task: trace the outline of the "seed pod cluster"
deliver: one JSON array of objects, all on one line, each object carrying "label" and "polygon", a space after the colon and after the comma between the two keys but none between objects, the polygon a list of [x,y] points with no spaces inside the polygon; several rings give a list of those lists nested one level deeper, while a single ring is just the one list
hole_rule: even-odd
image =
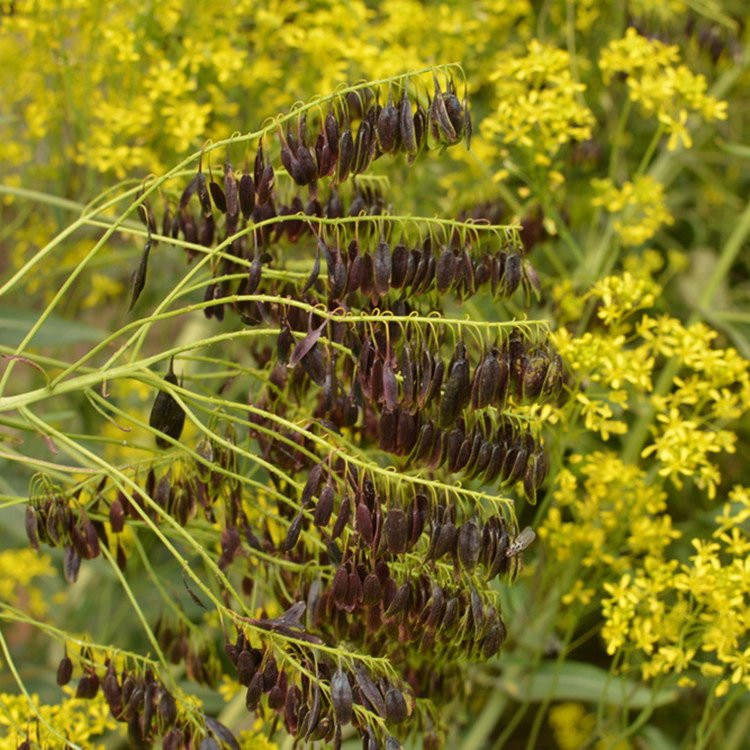
[{"label": "seed pod cluster", "polygon": [[302,657],[305,671],[300,677],[286,669],[278,667],[272,649],[259,649],[251,646],[241,629],[235,641],[226,643],[225,648],[227,655],[236,668],[239,683],[246,688],[245,706],[250,713],[260,711],[263,704],[278,713],[289,733],[304,742],[323,741],[337,747],[341,746],[341,729],[352,723],[363,735],[370,731],[367,721],[362,721],[357,708],[374,714],[395,727],[411,715],[414,705],[411,693],[383,678],[374,678],[365,667],[358,665],[351,671],[323,659],[312,660]]},{"label": "seed pod cluster", "polygon": [[[89,649],[84,647],[80,654],[80,674],[75,693],[76,698],[89,700],[95,698],[100,691],[109,707],[112,716],[116,721],[127,725],[128,740],[132,747],[151,746],[161,735],[163,746],[169,750],[181,750],[201,741],[201,737],[213,737],[227,747],[238,748],[237,740],[228,728],[213,718],[201,714],[192,708],[189,713],[183,714],[178,701],[169,691],[150,668],[136,669],[125,667],[118,672],[112,659],[106,657],[103,671],[98,672]],[[66,654],[60,662],[57,672],[57,683],[64,686],[73,678],[75,668],[72,659]]]}]

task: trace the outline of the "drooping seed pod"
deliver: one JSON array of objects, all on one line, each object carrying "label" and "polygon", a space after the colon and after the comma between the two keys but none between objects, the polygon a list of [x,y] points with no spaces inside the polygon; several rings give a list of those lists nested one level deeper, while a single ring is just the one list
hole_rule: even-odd
[{"label": "drooping seed pod", "polygon": [[418,153],[419,145],[415,129],[415,124],[412,113],[411,103],[405,91],[399,106],[399,130],[404,150],[410,160],[414,159]]},{"label": "drooping seed pod", "polygon": [[245,700],[246,707],[248,711],[255,711],[259,705],[263,690],[263,675],[261,671],[257,671],[253,676],[247,688]]},{"label": "drooping seed pod", "polygon": [[465,347],[461,341],[456,346],[452,363],[449,369],[449,373],[444,392],[441,399],[440,408],[439,425],[444,428],[452,424],[469,401],[471,393],[469,368]]},{"label": "drooping seed pod", "polygon": [[96,673],[92,672],[86,672],[80,679],[76,690],[75,697],[82,699],[92,699],[97,695],[100,683]]},{"label": "drooping seed pod", "polygon": [[408,609],[411,592],[410,587],[408,583],[403,583],[396,591],[390,603],[383,614],[384,619],[389,620],[396,618]]},{"label": "drooping seed pod", "polygon": [[63,569],[66,580],[71,584],[76,582],[80,568],[81,561],[81,557],[72,545],[65,548]]},{"label": "drooping seed pod", "polygon": [[293,549],[299,538],[304,518],[301,510],[295,517],[289,527],[285,538],[281,546],[281,551],[289,551]]},{"label": "drooping seed pod", "polygon": [[367,544],[372,543],[374,536],[374,530],[371,512],[362,500],[357,504],[356,513],[356,527],[363,540]]},{"label": "drooping seed pod", "polygon": [[395,724],[401,723],[408,717],[408,710],[405,698],[399,689],[392,687],[387,690],[384,698],[386,713],[386,718],[388,722]]},{"label": "drooping seed pod", "polygon": [[396,150],[398,144],[399,132],[399,112],[393,103],[390,95],[388,101],[385,107],[381,110],[378,116],[376,132],[379,146],[384,153],[391,153]]},{"label": "drooping seed pod", "polygon": [[397,443],[398,411],[386,409],[382,413],[380,419],[378,433],[380,449],[392,453],[396,451]]},{"label": "drooping seed pod", "polygon": [[331,700],[333,707],[336,720],[339,725],[345,725],[351,722],[353,714],[352,706],[353,704],[353,693],[347,676],[340,667],[334,673],[331,679]]},{"label": "drooping seed pod", "polygon": [[451,520],[447,520],[440,526],[433,552],[434,559],[439,559],[446,554],[454,551],[458,530]]},{"label": "drooping seed pod", "polygon": [[131,291],[128,312],[132,310],[136,303],[145,285],[149,256],[152,244],[149,236],[141,256],[138,267],[133,273],[131,281]]},{"label": "drooping seed pod", "polygon": [[438,291],[443,294],[449,290],[454,282],[457,260],[454,252],[450,248],[446,247],[440,255],[436,263],[435,274],[436,283]]},{"label": "drooping seed pod", "polygon": [[61,660],[58,666],[56,677],[56,682],[58,686],[63,686],[69,683],[72,676],[73,668],[73,664],[70,658],[66,655]]},{"label": "drooping seed pod", "polygon": [[398,244],[393,249],[391,260],[391,286],[397,289],[403,286],[406,277],[410,254],[407,248],[404,244]]},{"label": "drooping seed pod", "polygon": [[332,539],[336,539],[340,536],[347,524],[351,516],[351,501],[348,495],[345,494],[340,506],[336,521],[331,534]]},{"label": "drooping seed pod", "polygon": [[256,176],[256,193],[257,203],[262,205],[268,203],[273,191],[275,180],[273,165],[269,164],[264,167],[259,180]]},{"label": "drooping seed pod", "polygon": [[[159,391],[154,401],[149,420],[149,425],[160,432],[176,441],[180,438],[185,423],[185,412],[172,395],[164,391]],[[170,361],[168,372],[164,380],[171,385],[176,385],[178,381],[173,369],[173,357]],[[158,447],[163,448],[169,447],[170,442],[160,435],[156,435],[155,440]]]},{"label": "drooping seed pod", "polygon": [[376,247],[373,260],[373,280],[376,293],[381,296],[385,296],[388,292],[390,288],[392,269],[392,258],[390,248],[387,242],[381,240]]},{"label": "drooping seed pod", "polygon": [[221,213],[226,213],[227,209],[226,198],[224,192],[219,184],[212,179],[209,183],[209,191],[214,204]]},{"label": "drooping seed pod", "polygon": [[352,137],[351,130],[347,129],[340,134],[338,149],[338,161],[336,175],[336,182],[340,183],[346,180],[352,167],[354,152],[354,141]]},{"label": "drooping seed pod", "polygon": [[459,527],[457,538],[457,548],[458,558],[463,567],[469,571],[472,571],[478,563],[479,557],[481,550],[481,534],[475,519],[471,519]]},{"label": "drooping seed pod", "polygon": [[375,713],[384,718],[386,717],[386,706],[382,695],[365,668],[358,665],[355,669],[355,680],[361,693],[370,704]]},{"label": "drooping seed pod", "polygon": [[245,220],[250,221],[255,203],[255,184],[252,176],[246,172],[241,175],[239,186],[239,201],[242,214]]},{"label": "drooping seed pod", "polygon": [[486,355],[481,363],[476,369],[472,386],[472,405],[477,409],[485,408],[494,402],[500,384],[502,380],[501,367],[496,355],[497,350],[493,349]]},{"label": "drooping seed pod", "polygon": [[25,511],[25,530],[30,544],[33,549],[38,550],[39,548],[39,532],[38,515],[36,509],[29,505],[27,505]]},{"label": "drooping seed pod", "polygon": [[324,128],[325,138],[334,156],[338,156],[339,134],[339,128],[337,119],[331,111],[326,116],[324,123]]},{"label": "drooping seed pod", "polygon": [[313,521],[316,526],[323,527],[329,523],[333,511],[334,501],[334,487],[329,483],[322,490],[318,501],[316,505],[313,517]]},{"label": "drooping seed pod", "polygon": [[418,414],[413,414],[405,409],[400,409],[398,413],[398,417],[396,441],[396,447],[395,452],[399,455],[406,455],[410,453],[414,447],[417,439],[418,431],[420,424],[420,418]]},{"label": "drooping seed pod", "polygon": [[388,550],[393,554],[401,554],[406,550],[408,533],[408,524],[406,515],[401,508],[392,508],[386,515],[384,526],[384,534]]},{"label": "drooping seed pod", "polygon": [[226,217],[227,235],[232,235],[236,231],[240,210],[240,205],[238,183],[232,165],[227,161],[224,168],[224,188],[226,208]]},{"label": "drooping seed pod", "polygon": [[526,361],[522,379],[521,391],[523,399],[533,399],[539,396],[542,390],[549,368],[550,363],[548,357],[543,354],[536,353],[529,356]]},{"label": "drooping seed pod", "polygon": [[379,603],[381,598],[381,583],[376,573],[369,573],[364,579],[362,587],[363,591],[362,595],[363,599],[363,603],[369,606],[373,606]]}]

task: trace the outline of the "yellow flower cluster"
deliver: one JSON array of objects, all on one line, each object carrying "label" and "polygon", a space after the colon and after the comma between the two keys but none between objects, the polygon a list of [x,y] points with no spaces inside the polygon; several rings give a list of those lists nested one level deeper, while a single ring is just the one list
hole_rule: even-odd
[{"label": "yellow flower cluster", "polygon": [[37,618],[47,612],[47,602],[43,593],[37,586],[33,585],[34,579],[45,576],[52,576],[56,574],[49,555],[38,553],[31,548],[11,549],[0,552],[0,600],[16,607],[21,607]]},{"label": "yellow flower cluster", "polygon": [[[634,560],[649,550],[662,550],[679,534],[672,528],[670,516],[666,515],[666,495],[657,484],[651,483],[637,466],[624,463],[616,454],[609,452],[595,452],[587,455],[576,454],[569,459],[569,466],[559,473],[553,495],[553,503],[539,532],[551,554],[559,561],[575,560],[594,573],[603,570],[618,576],[631,567]],[[595,592],[580,585],[566,594],[565,604],[577,599],[586,604]]]},{"label": "yellow flower cluster", "polygon": [[[738,420],[750,411],[750,365],[735,349],[715,347],[716,332],[700,322],[689,326],[669,315],[654,317],[642,311],[652,306],[662,291],[650,275],[650,262],[645,262],[639,273],[628,271],[600,280],[578,300],[596,305],[596,313],[605,326],[576,336],[564,327],[553,334],[556,345],[580,382],[588,384],[588,388],[576,394],[576,402],[581,411],[586,429],[598,433],[604,441],[612,434],[624,434],[628,428],[626,413],[637,414],[650,405],[657,413],[656,425],[652,429],[652,441],[642,452],[642,458],[654,457],[660,475],[667,477],[680,489],[687,477],[712,498],[721,479],[715,459],[722,453],[733,452],[736,435],[726,427],[727,420]],[[670,359],[677,365],[666,390],[652,394],[656,371]],[[573,293],[570,286],[566,285],[555,290],[562,310],[567,308],[565,297]]]},{"label": "yellow flower cluster", "polygon": [[625,183],[619,189],[610,178],[598,178],[591,181],[596,192],[591,205],[604,207],[608,212],[620,216],[612,223],[624,246],[638,246],[651,239],[662,226],[672,224],[674,220],[666,206],[663,185],[650,176],[643,175]]},{"label": "yellow flower cluster", "polygon": [[669,137],[667,148],[674,151],[680,143],[689,149],[693,143],[686,125],[689,114],[698,114],[706,121],[725,119],[727,115],[727,105],[706,93],[707,83],[704,76],[692,73],[684,64],[679,64],[680,56],[678,47],[639,35],[631,26],[622,39],[612,41],[603,51],[600,57],[599,65],[607,84],[616,74],[626,74],[630,100],[637,103],[646,115],[655,115]]},{"label": "yellow flower cluster", "polygon": [[500,56],[490,78],[495,84],[496,104],[493,111],[482,123],[482,134],[488,139],[516,145],[532,157],[535,164],[548,166],[561,146],[571,141],[582,141],[590,138],[594,119],[592,114],[580,99],[585,85],[573,79],[570,56],[567,52],[534,39],[529,43],[526,55],[522,56],[512,53]]},{"label": "yellow flower cluster", "polygon": [[626,656],[640,659],[644,678],[673,673],[686,674],[681,684],[692,684],[698,674],[712,678],[717,696],[725,695],[734,684],[750,689],[750,537],[747,530],[747,521],[750,517],[750,489],[738,485],[728,495],[711,540],[692,539],[694,551],[687,562],[666,559],[660,547],[651,548],[641,563],[614,583],[604,584],[608,595],[603,602],[604,626],[602,632],[610,655],[620,651]]},{"label": "yellow flower cluster", "polygon": [[64,699],[52,704],[43,704],[37,695],[30,696],[41,720],[37,721],[34,712],[30,708],[25,696],[5,693],[0,693],[0,704],[4,707],[0,714],[0,748],[17,748],[26,740],[28,731],[30,740],[45,748],[60,748],[66,746],[66,741],[87,748],[106,747],[102,744],[98,745],[93,741],[102,735],[123,727],[113,719],[108,705],[101,691],[92,699],[78,699],[73,697],[71,688],[64,688],[68,694]]}]

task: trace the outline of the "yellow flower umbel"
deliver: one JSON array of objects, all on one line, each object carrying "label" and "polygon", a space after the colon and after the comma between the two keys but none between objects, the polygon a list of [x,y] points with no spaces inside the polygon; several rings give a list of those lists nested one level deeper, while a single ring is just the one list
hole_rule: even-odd
[{"label": "yellow flower umbel", "polygon": [[680,143],[687,148],[692,147],[692,140],[686,125],[689,114],[697,114],[707,122],[726,118],[726,104],[707,94],[707,83],[704,76],[692,73],[684,64],[680,64],[680,55],[677,46],[640,36],[632,26],[627,31],[624,38],[610,42],[601,55],[599,63],[605,82],[609,83],[616,74],[626,74],[629,99],[640,106],[641,110],[648,116],[655,116],[669,137],[667,148],[674,151]]},{"label": "yellow flower umbel", "polygon": [[561,146],[572,141],[582,141],[590,138],[594,119],[592,113],[579,99],[586,86],[575,81],[571,71],[571,61],[568,53],[534,39],[529,43],[526,56],[507,54],[499,57],[496,68],[490,77],[495,84],[496,105],[494,111],[482,122],[482,133],[487,139],[518,147],[533,164],[549,166]]},{"label": "yellow flower umbel", "polygon": [[745,524],[750,515],[750,490],[737,486],[729,494],[725,506],[717,518],[712,540],[692,539],[693,553],[687,562],[665,559],[662,548],[651,549],[641,564],[622,576],[617,583],[605,584],[608,596],[603,602],[604,626],[602,632],[609,654],[620,652],[632,661],[640,661],[642,674],[646,678],[670,674],[684,674],[680,684],[694,684],[699,675],[712,679],[715,693],[720,696],[726,694],[733,685],[742,685],[746,691],[750,686],[750,539]]}]

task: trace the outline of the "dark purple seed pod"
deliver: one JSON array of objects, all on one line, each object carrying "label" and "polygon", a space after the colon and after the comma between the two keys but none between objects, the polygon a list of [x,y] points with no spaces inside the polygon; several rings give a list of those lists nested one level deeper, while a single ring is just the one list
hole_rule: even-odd
[{"label": "dark purple seed pod", "polygon": [[381,150],[385,153],[392,153],[396,148],[398,144],[399,130],[399,112],[392,102],[390,96],[388,102],[378,115],[376,132],[378,144]]},{"label": "dark purple seed pod", "polygon": [[410,254],[406,246],[402,244],[398,244],[393,249],[391,259],[391,286],[394,288],[402,288],[406,275]]},{"label": "dark purple seed pod", "polygon": [[298,714],[300,706],[302,703],[302,693],[300,689],[297,685],[291,685],[287,691],[284,712],[285,724],[290,734],[296,735],[298,727]]},{"label": "dark purple seed pod", "polygon": [[332,515],[334,504],[334,489],[331,484],[327,484],[322,490],[318,501],[316,505],[313,517],[313,521],[316,526],[323,527],[328,524]]},{"label": "dark purple seed pod", "polygon": [[[202,172],[199,172],[196,177],[196,181],[195,183],[202,214],[205,217],[212,216],[212,211],[211,202],[208,188],[205,176]],[[183,206],[181,200],[181,208],[186,207],[187,203]]]},{"label": "dark purple seed pod", "polygon": [[351,502],[347,494],[345,495],[341,503],[335,524],[331,534],[332,539],[337,539],[343,531],[351,516]]},{"label": "dark purple seed pod", "polygon": [[383,617],[387,620],[394,619],[404,612],[408,610],[411,594],[411,590],[408,583],[403,583],[396,591],[390,603],[384,613]]},{"label": "dark purple seed pod", "polygon": [[174,697],[165,688],[160,688],[160,695],[157,706],[157,713],[162,726],[169,727],[177,720],[177,706]]},{"label": "dark purple seed pod", "polygon": [[281,546],[281,550],[287,552],[293,549],[299,539],[304,519],[302,512],[300,511],[293,519],[289,527],[285,538]]},{"label": "dark purple seed pod", "polygon": [[303,185],[307,185],[314,181],[317,177],[318,169],[312,154],[306,146],[300,145],[297,150],[296,156],[299,167],[299,177],[298,184]]},{"label": "dark purple seed pod", "polygon": [[470,609],[474,633],[474,637],[477,638],[481,637],[485,622],[485,616],[482,602],[476,590],[472,587],[470,594]]},{"label": "dark purple seed pod", "polygon": [[456,546],[457,530],[452,521],[448,520],[440,526],[438,534],[435,543],[433,554],[434,559],[439,559],[447,553],[452,553]]},{"label": "dark purple seed pod", "polygon": [[361,693],[371,705],[374,712],[383,718],[386,718],[386,706],[382,694],[364,667],[358,665],[355,669],[355,680]]},{"label": "dark purple seed pod", "polygon": [[209,191],[214,204],[221,213],[226,213],[227,209],[226,198],[224,192],[219,184],[212,179],[209,184]]},{"label": "dark purple seed pod", "polygon": [[308,477],[301,493],[300,502],[303,507],[307,506],[311,501],[313,496],[317,496],[323,481],[323,477],[324,463],[318,463],[311,468],[308,474]]},{"label": "dark purple seed pod", "polygon": [[398,384],[395,373],[395,363],[389,360],[383,364],[382,371],[382,390],[383,402],[386,408],[390,410],[395,410],[398,402],[399,391]]},{"label": "dark purple seed pod", "polygon": [[[154,401],[149,419],[149,425],[174,440],[178,440],[183,430],[185,419],[185,412],[171,394],[160,390]],[[178,382],[173,370],[173,360],[170,360],[169,370],[164,379],[168,383],[175,386]],[[169,447],[171,443],[160,435],[155,435],[155,441],[158,447],[163,448]]]},{"label": "dark purple seed pod", "polygon": [[124,527],[124,523],[125,511],[119,497],[111,502],[109,513],[109,519],[112,530],[115,533],[120,533]]},{"label": "dark purple seed pod", "polygon": [[456,134],[458,141],[463,136],[466,123],[464,109],[453,91],[447,91],[442,94],[443,103],[450,122]]},{"label": "dark purple seed pod", "polygon": [[369,573],[365,578],[363,582],[363,603],[369,606],[373,606],[379,603],[381,598],[381,586],[377,574],[373,573]]},{"label": "dark purple seed pod", "polygon": [[496,621],[490,624],[481,642],[480,649],[484,659],[489,659],[497,655],[506,637],[506,630],[502,620],[498,617]]},{"label": "dark purple seed pod", "polygon": [[461,138],[457,134],[448,114],[443,94],[440,89],[436,78],[435,80],[435,90],[433,99],[430,106],[428,115],[432,133],[434,138],[445,145],[451,145],[457,142]]},{"label": "dark purple seed pod", "polygon": [[419,148],[414,119],[412,113],[411,103],[405,91],[399,106],[399,131],[403,148],[411,161],[417,155]]},{"label": "dark purple seed pod", "polygon": [[80,679],[76,690],[75,697],[83,699],[92,699],[97,695],[99,687],[99,679],[94,672],[86,672]]},{"label": "dark purple seed pod", "polygon": [[346,601],[349,584],[349,575],[345,566],[341,566],[337,570],[334,576],[331,589],[334,602],[335,602],[338,607],[343,607]]},{"label": "dark purple seed pod", "polygon": [[339,666],[331,678],[331,700],[337,724],[341,726],[351,723],[353,715],[353,696],[352,689],[347,676]]},{"label": "dark purple seed pod", "polygon": [[386,718],[389,723],[398,724],[403,722],[408,717],[408,710],[405,698],[399,690],[391,686],[387,691],[384,698],[386,713]]},{"label": "dark purple seed pod", "polygon": [[421,103],[418,103],[417,108],[414,114],[414,131],[418,149],[418,151],[427,145],[428,117],[427,113]]},{"label": "dark purple seed pod", "polygon": [[247,688],[245,702],[247,710],[252,712],[258,708],[263,690],[263,674],[261,671],[257,671],[253,676]]},{"label": "dark purple seed pod", "polygon": [[508,484],[513,484],[525,475],[529,458],[529,452],[527,447],[518,445],[507,452],[503,466],[503,474]]},{"label": "dark purple seed pod", "polygon": [[338,160],[336,176],[336,181],[340,183],[346,180],[352,167],[354,152],[354,141],[352,137],[351,130],[347,129],[340,134],[338,149]]},{"label": "dark purple seed pod", "polygon": [[457,418],[470,399],[471,389],[469,366],[465,356],[465,350],[462,343],[457,348],[441,400],[439,415],[439,425],[444,428],[450,426]]},{"label": "dark purple seed pod", "polygon": [[488,406],[494,402],[498,390],[498,386],[501,381],[501,367],[494,353],[490,352],[486,356],[480,365],[475,371],[472,392],[472,400],[474,408],[480,409]]},{"label": "dark purple seed pod", "polygon": [[500,444],[493,444],[492,452],[483,477],[483,483],[490,483],[496,480],[502,469],[506,453],[504,445]]},{"label": "dark purple seed pod", "polygon": [[38,550],[39,546],[38,519],[37,511],[31,506],[27,504],[25,511],[25,530],[30,544],[33,549]]},{"label": "dark purple seed pod", "polygon": [[352,174],[358,174],[366,170],[371,160],[372,132],[372,128],[370,123],[367,119],[363,119],[358,130],[354,145],[354,151],[351,168]]},{"label": "dark purple seed pod", "polygon": [[375,291],[381,296],[385,296],[388,292],[390,288],[392,269],[392,259],[390,247],[387,242],[382,241],[377,244],[374,255],[373,264],[373,278]]},{"label": "dark purple seed pod", "polygon": [[312,381],[322,388],[325,384],[328,370],[326,353],[317,341],[313,346],[301,359],[301,363],[305,371]]},{"label": "dark purple seed pod", "polygon": [[522,378],[522,398],[527,399],[532,399],[537,398],[540,394],[549,370],[550,362],[547,356],[539,354],[527,357]]},{"label": "dark purple seed pod", "polygon": [[396,448],[395,452],[399,455],[408,455],[415,446],[420,422],[418,414],[413,414],[401,408],[398,414],[398,418],[396,442]]},{"label": "dark purple seed pod", "polygon": [[413,459],[419,463],[425,462],[431,454],[435,441],[437,433],[431,421],[425,421],[422,425],[418,433],[417,439],[413,451]]},{"label": "dark purple seed pod", "polygon": [[429,629],[434,630],[442,620],[445,610],[446,603],[444,590],[437,584],[433,582],[430,598],[425,607],[423,613],[423,626]]},{"label": "dark purple seed pod", "polygon": [[243,173],[239,182],[239,203],[242,214],[245,220],[250,221],[255,203],[255,184],[252,176],[247,173]]},{"label": "dark purple seed pod", "polygon": [[408,537],[408,523],[406,515],[401,508],[392,508],[386,515],[384,526],[384,534],[388,550],[393,554],[401,554],[406,550]]},{"label": "dark purple seed pod", "polygon": [[432,374],[428,384],[424,399],[424,405],[429,405],[439,396],[445,372],[445,365],[439,354],[436,354],[432,365]]},{"label": "dark purple seed pod", "polygon": [[447,599],[443,617],[439,627],[439,630],[444,633],[450,630],[458,620],[460,605],[459,599],[454,596]]},{"label": "dark purple seed pod", "polygon": [[372,516],[370,510],[364,502],[360,501],[357,506],[356,513],[356,527],[364,542],[368,544],[372,543],[374,536],[374,530]]},{"label": "dark purple seed pod", "polygon": [[374,285],[374,269],[372,257],[369,253],[362,254],[362,269],[361,290],[363,294],[368,296],[372,294]]},{"label": "dark purple seed pod", "polygon": [[238,682],[244,686],[249,686],[250,682],[257,670],[259,663],[259,657],[255,650],[245,649],[238,654],[237,660]]},{"label": "dark purple seed pod", "polygon": [[269,164],[264,167],[260,177],[260,179],[256,178],[256,193],[257,203],[262,205],[268,202],[271,197],[275,181],[275,176],[273,166]]},{"label": "dark purple seed pod", "polygon": [[267,661],[264,669],[263,670],[263,691],[268,692],[277,682],[279,675],[279,669],[273,656],[270,656]]},{"label": "dark purple seed pod", "polygon": [[505,260],[503,276],[501,287],[502,294],[505,296],[511,296],[518,287],[521,281],[522,273],[522,263],[521,256],[517,253],[513,252],[508,254]]},{"label": "dark purple seed pod", "polygon": [[438,291],[442,294],[446,292],[450,289],[454,282],[455,273],[457,262],[456,256],[451,249],[446,247],[440,255],[437,261],[435,269],[435,278]]},{"label": "dark purple seed pod", "polygon": [[61,660],[58,666],[56,677],[57,686],[63,686],[69,683],[72,676],[73,666],[71,659],[66,655]]},{"label": "dark purple seed pod", "polygon": [[495,444],[487,440],[483,440],[478,452],[474,465],[471,471],[471,476],[477,476],[483,472],[488,468],[492,455]]},{"label": "dark purple seed pod", "polygon": [[236,229],[237,222],[239,217],[240,209],[238,183],[234,173],[234,169],[230,163],[226,162],[224,168],[224,190],[226,207],[227,225],[235,228],[230,230],[228,229],[227,234],[233,234]]},{"label": "dark purple seed pod", "polygon": [[379,422],[379,427],[378,432],[380,449],[392,453],[396,452],[397,442],[398,411],[386,409],[382,413]]},{"label": "dark purple seed pod", "polygon": [[472,571],[476,567],[479,561],[479,554],[482,548],[482,536],[476,521],[472,519],[461,525],[458,531],[458,536],[456,546],[459,561],[467,571]]},{"label": "dark purple seed pod", "polygon": [[338,156],[339,140],[339,129],[338,122],[333,113],[329,112],[326,116],[324,124],[324,130],[326,142],[334,156]]},{"label": "dark purple seed pod", "polygon": [[458,471],[458,461],[461,448],[465,440],[465,436],[463,430],[457,427],[452,430],[448,434],[446,442],[446,456],[448,464],[447,467],[449,472],[453,473]]}]

